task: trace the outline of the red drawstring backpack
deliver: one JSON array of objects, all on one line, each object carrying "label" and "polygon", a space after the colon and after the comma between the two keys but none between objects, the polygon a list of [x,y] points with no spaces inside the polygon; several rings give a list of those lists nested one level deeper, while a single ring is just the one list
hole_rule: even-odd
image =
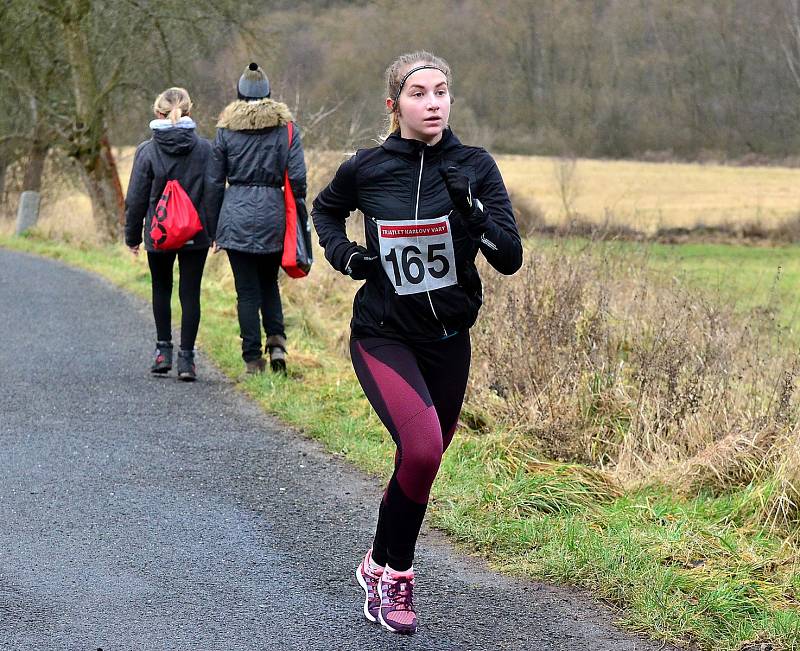
[{"label": "red drawstring backpack", "polygon": [[[298,208],[290,184],[287,165],[284,181],[284,195],[286,214],[286,227],[281,265],[285,272],[292,278],[301,278],[308,275],[313,261],[311,251],[310,234],[308,230],[308,218],[304,208],[298,215]],[[291,148],[293,133],[293,122],[288,122],[288,132],[289,148]]]},{"label": "red drawstring backpack", "polygon": [[[196,209],[190,198],[177,179],[168,179],[151,221],[151,228],[150,235],[155,249],[159,251],[180,249],[203,228]],[[153,143],[156,155],[166,174],[166,168],[159,152],[157,143]]]}]

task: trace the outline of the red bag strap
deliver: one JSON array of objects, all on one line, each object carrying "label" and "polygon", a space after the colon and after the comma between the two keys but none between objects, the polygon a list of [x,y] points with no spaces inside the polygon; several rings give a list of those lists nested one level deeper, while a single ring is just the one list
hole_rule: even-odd
[{"label": "red bag strap", "polygon": [[[289,178],[288,174],[289,158],[289,154],[287,151],[287,163],[284,176],[284,193],[287,203],[291,201],[292,205],[294,204],[294,200]],[[291,121],[287,123],[289,151],[291,147],[293,136],[293,124]]]},{"label": "red bag strap", "polygon": [[285,174],[285,182],[287,186],[289,183],[288,176],[289,154],[291,148],[293,137],[293,122],[287,122],[288,140],[287,163]]}]

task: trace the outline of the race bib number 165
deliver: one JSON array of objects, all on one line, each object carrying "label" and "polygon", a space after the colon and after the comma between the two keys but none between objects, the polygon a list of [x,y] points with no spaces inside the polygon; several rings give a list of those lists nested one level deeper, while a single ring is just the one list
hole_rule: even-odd
[{"label": "race bib number 165", "polygon": [[382,265],[390,281],[399,295],[408,295],[443,288],[457,283],[454,249],[448,216],[427,220],[377,221],[381,260]]}]

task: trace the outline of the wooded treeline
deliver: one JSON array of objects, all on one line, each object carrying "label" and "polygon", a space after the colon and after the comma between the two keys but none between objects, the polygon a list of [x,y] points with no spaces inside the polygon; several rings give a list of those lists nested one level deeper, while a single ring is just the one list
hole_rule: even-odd
[{"label": "wooded treeline", "polygon": [[288,98],[300,97],[305,113],[338,106],[324,133],[336,144],[368,142],[379,127],[383,108],[382,71],[397,53],[424,46],[442,54],[452,64],[455,76],[453,122],[467,138],[505,152],[635,158],[653,150],[691,159],[708,150],[735,158],[752,152],[780,158],[800,151],[800,2],[792,0],[529,0],[384,1],[358,6],[335,6],[321,12],[310,8],[274,13],[264,20],[276,33],[267,64],[281,78],[278,86]]},{"label": "wooded treeline", "polygon": [[120,212],[120,192],[110,146],[131,145],[147,136],[153,97],[171,84],[187,86],[196,102],[195,114],[205,135],[213,135],[214,116],[235,96],[236,79],[249,60],[259,61],[271,77],[273,96],[286,102],[295,112],[307,145],[346,149],[371,143],[383,128],[384,68],[401,52],[425,47],[447,58],[454,70],[452,123],[462,139],[502,152],[608,157],[715,158],[786,158],[800,152],[800,0],[494,0],[386,0],[350,2],[331,0],[215,1],[141,0],[7,0],[0,9],[0,191],[3,196],[9,169],[17,189],[36,186],[45,156],[72,163],[62,168],[76,170],[90,195],[99,229],[112,238]]}]

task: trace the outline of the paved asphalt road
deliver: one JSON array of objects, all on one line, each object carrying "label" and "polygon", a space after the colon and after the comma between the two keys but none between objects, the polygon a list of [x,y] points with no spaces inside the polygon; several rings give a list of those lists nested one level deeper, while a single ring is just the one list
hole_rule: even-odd
[{"label": "paved asphalt road", "polygon": [[147,371],[154,330],[148,306],[88,274],[30,256],[0,250],[0,560],[0,649],[26,650],[349,649],[505,649],[626,651],[662,648],[616,631],[607,612],[570,590],[510,580],[487,571],[480,561],[459,555],[436,532],[422,536],[417,562],[420,632],[410,639],[396,636],[363,619],[353,569],[370,538],[381,487],[259,411],[200,356],[201,381],[194,384],[150,377]]}]

